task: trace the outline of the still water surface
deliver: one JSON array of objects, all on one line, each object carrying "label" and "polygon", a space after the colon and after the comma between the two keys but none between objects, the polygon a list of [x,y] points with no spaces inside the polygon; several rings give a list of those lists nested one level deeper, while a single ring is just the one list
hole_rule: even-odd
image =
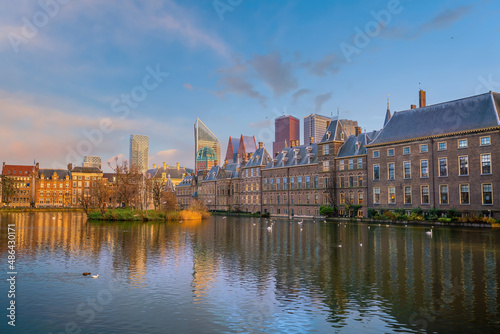
[{"label": "still water surface", "polygon": [[[3,277],[7,278],[7,224],[16,224],[16,330],[7,325],[8,285],[2,280],[0,333],[331,333],[351,333],[434,332],[443,333],[500,332],[500,230],[434,228],[432,235],[425,234],[425,228],[370,224],[328,223],[309,221],[274,220],[227,217],[213,217],[203,222],[161,223],[89,223],[81,213],[0,213],[0,260]],[[99,275],[98,280],[82,276],[86,271]]]}]

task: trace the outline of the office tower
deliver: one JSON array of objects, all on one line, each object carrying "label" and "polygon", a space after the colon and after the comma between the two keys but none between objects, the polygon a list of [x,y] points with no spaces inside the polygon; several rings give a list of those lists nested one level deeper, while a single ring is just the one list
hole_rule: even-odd
[{"label": "office tower", "polygon": [[130,159],[129,161],[130,167],[137,167],[139,172],[143,172],[147,171],[148,167],[149,149],[149,141],[148,136],[140,135],[131,135],[130,140]]},{"label": "office tower", "polygon": [[[194,125],[195,145],[195,171],[211,168],[207,166],[217,165],[221,163],[221,151],[220,144],[217,138],[198,117]],[[203,148],[210,148],[208,150]]]},{"label": "office tower", "polygon": [[308,144],[311,143],[311,138],[313,138],[313,143],[319,142],[322,138],[331,120],[329,117],[324,116],[315,114],[311,114],[311,115],[304,117],[304,144]]},{"label": "office tower", "polygon": [[101,158],[98,156],[85,156],[84,159],[83,163],[83,167],[95,167],[101,169]]},{"label": "office tower", "polygon": [[273,143],[273,156],[276,156],[286,145],[290,148],[290,141],[300,141],[300,120],[290,115],[285,115],[275,119],[275,140]]},{"label": "office tower", "polygon": [[358,128],[358,122],[356,121],[345,119],[341,119],[340,121],[343,127],[343,129],[347,138],[352,135],[359,135],[357,134],[361,133],[361,129],[358,129],[358,132],[357,132],[356,128]]}]

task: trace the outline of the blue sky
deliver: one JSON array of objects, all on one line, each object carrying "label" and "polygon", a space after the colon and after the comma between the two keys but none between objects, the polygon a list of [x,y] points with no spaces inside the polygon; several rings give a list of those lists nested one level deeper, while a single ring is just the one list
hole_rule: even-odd
[{"label": "blue sky", "polygon": [[301,118],[301,140],[303,117],[313,113],[335,115],[339,107],[341,117],[357,120],[362,128],[369,131],[382,127],[388,93],[392,111],[404,110],[418,103],[418,88],[427,90],[427,104],[433,104],[500,89],[500,67],[498,61],[500,46],[500,4],[495,1],[416,1],[328,1],[188,0],[182,1],[78,0],[4,1],[0,4],[0,62],[2,69],[0,80],[0,160],[13,164],[31,164],[35,158],[43,167],[62,167],[68,163],[81,164],[83,155],[100,155],[105,162],[116,156],[127,159],[130,133],[148,135],[150,139],[150,164],[164,162],[192,167],[194,154],[193,125],[197,116],[219,137],[224,157],[229,136],[254,135],[271,150],[274,137],[274,118],[284,113]]}]

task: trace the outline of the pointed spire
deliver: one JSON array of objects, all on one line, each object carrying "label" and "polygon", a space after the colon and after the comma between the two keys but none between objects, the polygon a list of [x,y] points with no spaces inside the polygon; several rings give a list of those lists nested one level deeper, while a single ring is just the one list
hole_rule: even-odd
[{"label": "pointed spire", "polygon": [[389,121],[391,117],[391,114],[389,104],[389,95],[387,95],[387,108],[386,115],[384,123],[384,128],[385,126]]}]

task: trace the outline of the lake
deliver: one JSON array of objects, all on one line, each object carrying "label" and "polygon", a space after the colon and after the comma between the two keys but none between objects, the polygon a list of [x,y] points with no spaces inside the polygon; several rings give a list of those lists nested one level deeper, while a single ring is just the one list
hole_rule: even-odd
[{"label": "lake", "polygon": [[[0,333],[306,333],[367,333],[454,332],[500,332],[500,229],[484,229],[437,227],[428,235],[422,226],[390,226],[376,224],[312,221],[247,218],[215,216],[201,222],[87,222],[83,213],[0,213],[0,254],[3,279]],[[15,328],[7,324],[9,299],[8,224],[15,228],[16,254],[15,271]],[[100,277],[82,276],[85,271]]]}]

